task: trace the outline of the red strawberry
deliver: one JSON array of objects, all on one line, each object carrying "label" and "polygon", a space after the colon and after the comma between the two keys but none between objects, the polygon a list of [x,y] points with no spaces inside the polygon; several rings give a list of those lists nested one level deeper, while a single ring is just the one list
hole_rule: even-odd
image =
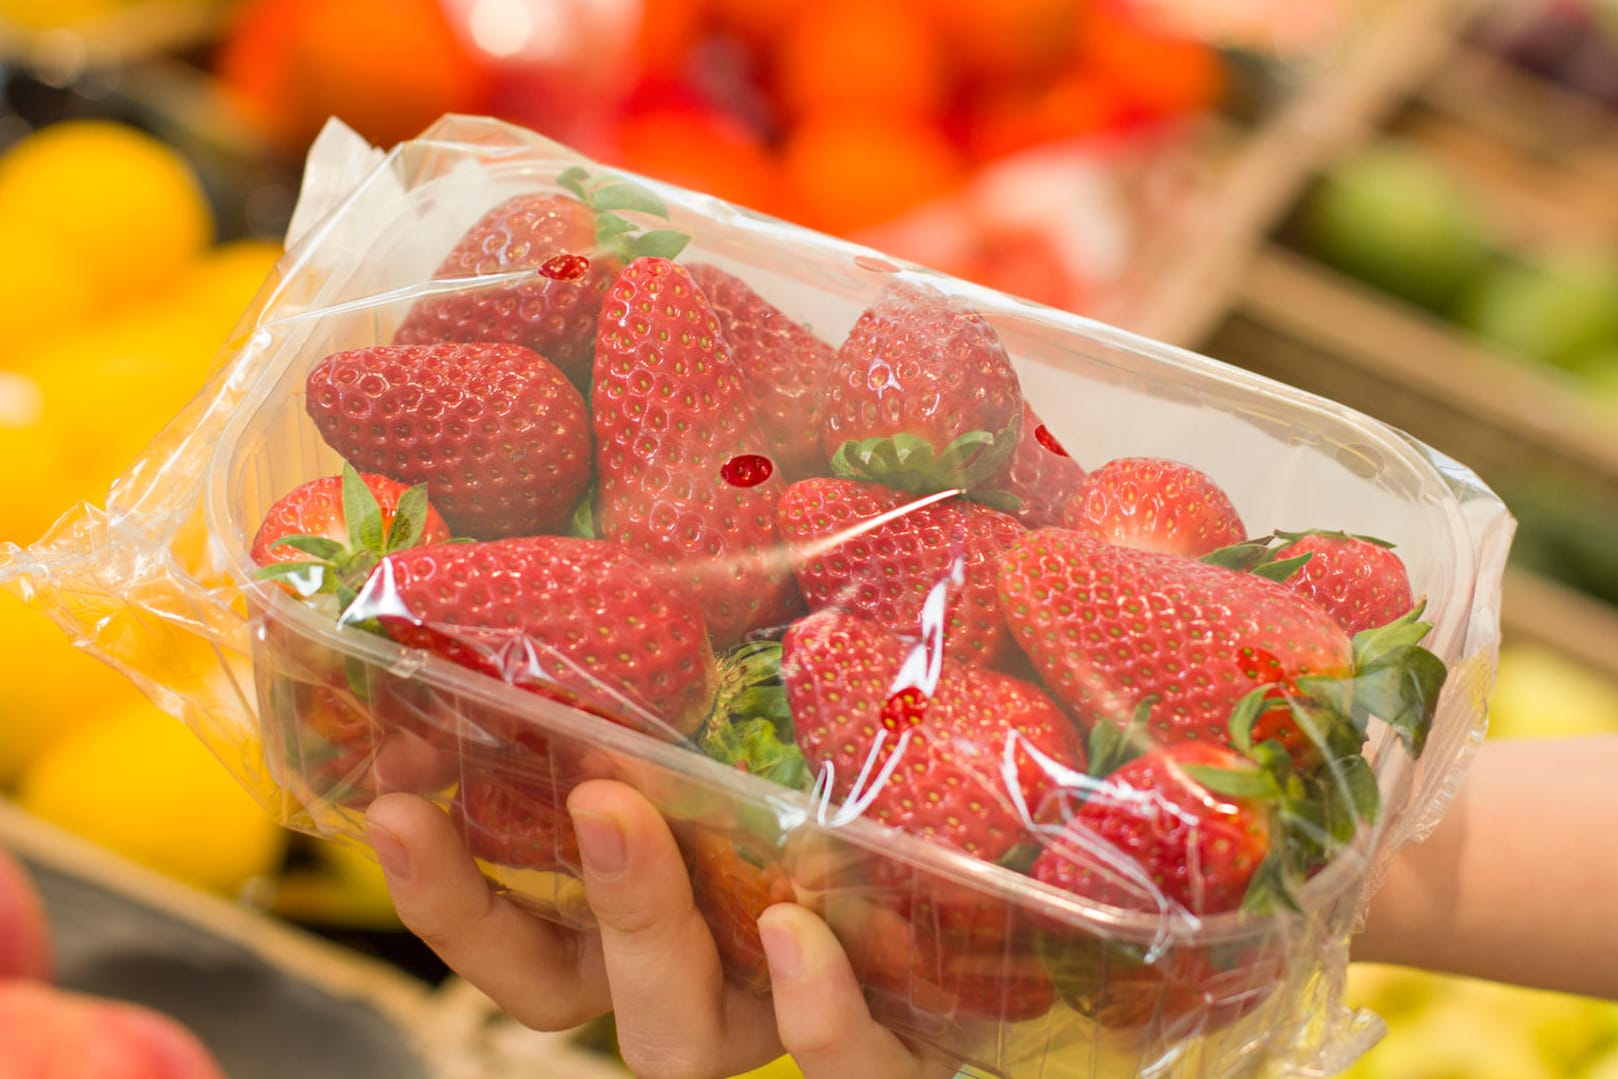
[{"label": "red strawberry", "polygon": [[537,870],[558,870],[579,876],[581,863],[575,833],[565,807],[566,792],[543,780],[522,775],[509,768],[468,768],[463,773],[451,811],[473,856],[501,866]]},{"label": "red strawberry", "polygon": [[796,900],[795,888],[776,851],[737,846],[736,836],[707,829],[690,829],[683,836],[682,845],[690,875],[695,903],[708,924],[728,977],[734,982],[760,993],[769,992],[770,980],[757,919],[772,905]]},{"label": "red strawberry", "polygon": [[1309,560],[1285,579],[1283,583],[1323,607],[1350,635],[1390,623],[1411,610],[1415,603],[1404,563],[1386,544],[1372,539],[1338,533],[1316,532],[1301,534],[1282,534],[1289,541],[1272,556],[1277,562],[1309,554]]},{"label": "red strawberry", "polygon": [[715,688],[715,663],[697,606],[686,594],[646,570],[631,551],[603,541],[546,535],[423,547],[391,555],[379,564],[345,618],[360,624],[373,618],[388,635],[406,647],[419,648],[539,694],[641,729],[688,735],[706,719]]},{"label": "red strawberry", "polygon": [[[780,537],[789,545],[800,588],[811,610],[835,608],[857,615],[899,633],[919,637],[927,633],[926,618],[940,618],[946,657],[992,666],[1014,651],[999,605],[997,572],[1000,554],[1024,530],[1013,518],[990,508],[955,498],[944,500],[859,481],[821,478],[800,481],[788,487],[776,510]],[[924,614],[930,596],[943,587],[943,610]]]},{"label": "red strawberry", "polygon": [[427,486],[434,502],[457,533],[478,539],[561,531],[589,482],[590,443],[589,422],[583,398],[556,367],[534,352],[515,344],[458,344],[375,346],[335,353],[323,359],[308,375],[306,408],[328,444],[361,467]]},{"label": "red strawberry", "polygon": [[868,621],[827,610],[796,622],[783,639],[782,671],[797,739],[812,773],[828,775],[831,800],[858,805],[864,816],[990,861],[996,861],[1029,836],[1029,821],[1042,817],[1063,778],[1082,766],[1083,751],[1071,722],[1037,687],[999,673],[930,654],[927,643],[912,644]]},{"label": "red strawberry", "polygon": [[396,345],[448,342],[500,342],[523,345],[544,356],[577,383],[583,383],[589,369],[597,312],[618,264],[614,258],[597,254],[596,215],[582,201],[566,195],[537,193],[515,196],[489,211],[460,240],[436,270],[435,279],[466,278],[517,270],[539,270],[551,260],[580,255],[590,259],[582,275],[557,278],[538,272],[519,281],[430,296],[416,302],[393,338]]},{"label": "red strawberry", "polygon": [[276,501],[265,515],[251,543],[250,558],[260,568],[259,577],[279,580],[289,591],[305,596],[357,589],[378,559],[391,551],[415,545],[444,542],[452,537],[444,520],[428,502],[425,492],[382,475],[358,472],[346,464],[343,473],[306,482]]},{"label": "red strawberry", "polygon": [[836,350],[772,305],[739,278],[710,264],[689,265],[690,275],[712,304],[722,334],[741,370],[744,390],[761,425],[777,472],[787,481],[825,473],[828,465],[820,440],[824,397],[836,359]]},{"label": "red strawberry", "polygon": [[613,177],[592,178],[577,168],[565,171],[556,182],[573,194],[534,193],[515,196],[486,213],[457,243],[435,272],[435,279],[467,278],[516,271],[536,271],[520,280],[425,297],[413,306],[394,338],[394,344],[427,344],[445,342],[500,342],[525,346],[545,357],[581,388],[588,383],[599,309],[613,277],[632,256],[656,253],[672,257],[688,238],[665,229],[639,234],[631,223],[610,210],[627,209],[667,219],[668,213],[661,201],[645,189]]},{"label": "red strawberry", "polygon": [[1066,528],[1089,532],[1112,544],[1144,550],[1198,557],[1246,538],[1245,527],[1228,497],[1206,474],[1184,463],[1158,458],[1120,458],[1108,462],[1091,472],[1064,509],[1061,524]]},{"label": "red strawberry", "polygon": [[918,492],[974,488],[996,474],[1011,454],[1019,435],[1023,404],[1017,377],[998,335],[983,316],[933,290],[912,284],[894,287],[859,318],[840,349],[826,406],[822,445],[836,472]]},{"label": "red strawberry", "polygon": [[1218,772],[1239,777],[1262,775],[1256,764],[1229,747],[1204,742],[1183,742],[1159,747],[1119,767],[1091,791],[1060,833],[1037,859],[1031,872],[1035,879],[1109,905],[1150,912],[1169,910],[1208,915],[1240,907],[1253,877],[1279,835],[1266,801],[1220,793],[1211,777]]},{"label": "red strawberry", "polygon": [[[1037,687],[994,671],[954,662],[856,617],[825,610],[794,624],[783,641],[782,674],[800,747],[812,771],[829,778],[828,797],[866,816],[988,861],[998,861],[1031,837],[1030,824],[1053,813],[1059,787],[1083,767],[1084,753],[1072,724]],[[905,964],[875,969],[880,989],[923,994],[939,1008],[965,1016],[1031,1018],[1048,1009],[1054,997],[1044,973],[1022,945],[1011,945],[1013,912],[1006,904],[885,860],[869,866],[874,883],[912,929]],[[937,679],[928,692],[930,663]]]},{"label": "red strawberry", "polygon": [[1154,698],[1148,734],[1159,743],[1199,740],[1222,743],[1230,739],[1229,720],[1236,703],[1256,687],[1269,686],[1290,693],[1303,675],[1348,676],[1353,660],[1350,640],[1325,612],[1283,586],[1260,577],[1177,556],[1115,546],[1083,533],[1049,528],[1026,533],[1006,553],[1001,563],[1000,596],[1010,631],[1052,693],[1086,724],[1106,719],[1123,728],[1146,698]]},{"label": "red strawberry", "polygon": [[984,483],[984,487],[993,492],[1004,493],[1016,501],[1011,513],[1028,528],[1048,527],[1060,523],[1064,507],[1085,480],[1085,471],[1070,455],[1029,406],[1024,404],[1019,436],[1012,453],[999,472]]},{"label": "red strawberry", "polygon": [[600,535],[645,553],[652,564],[670,566],[676,578],[697,598],[716,647],[730,645],[752,629],[786,623],[802,606],[777,537],[774,508],[784,486],[767,459],[768,448],[746,397],[737,365],[722,341],[714,311],[683,268],[665,259],[645,258],[631,263],[617,278],[602,309],[592,398],[597,454],[596,525]]}]

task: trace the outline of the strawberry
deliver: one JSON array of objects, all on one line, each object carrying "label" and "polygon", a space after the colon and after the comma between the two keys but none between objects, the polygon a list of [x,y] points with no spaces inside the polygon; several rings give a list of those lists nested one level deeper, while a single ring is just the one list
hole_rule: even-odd
[{"label": "strawberry", "polygon": [[1092,471],[1064,508],[1061,523],[1064,528],[1089,532],[1108,542],[1137,549],[1197,557],[1245,539],[1246,529],[1227,495],[1206,474],[1184,463],[1159,458],[1121,458],[1109,461]]},{"label": "strawberry", "polygon": [[757,921],[765,910],[778,903],[795,901],[796,893],[786,868],[774,850],[756,849],[754,844],[738,846],[734,833],[695,828],[684,830],[682,846],[691,879],[694,900],[708,925],[729,979],[760,994],[767,994],[771,983]]},{"label": "strawberry", "polygon": [[1033,878],[1105,904],[1149,912],[1177,910],[1195,914],[1219,913],[1239,907],[1257,870],[1267,857],[1279,830],[1268,805],[1258,798],[1233,796],[1214,786],[1216,772],[1242,778],[1261,775],[1259,768],[1233,748],[1206,742],[1181,742],[1155,748],[1116,769],[1084,800],[1062,831],[1039,856],[1030,872]]},{"label": "strawberry", "polygon": [[1152,698],[1150,737],[1160,743],[1200,740],[1221,743],[1229,738],[1229,721],[1237,702],[1257,686],[1299,694],[1298,681],[1308,675],[1349,677],[1353,665],[1352,642],[1325,612],[1280,584],[1249,574],[1177,556],[1114,546],[1086,533],[1049,529],[1027,532],[1006,553],[1001,562],[1000,597],[1010,631],[1052,693],[1086,724],[1107,720],[1122,728],[1142,703]]},{"label": "strawberry", "polygon": [[413,305],[393,339],[396,345],[450,342],[498,342],[523,345],[542,355],[580,387],[588,383],[598,313],[609,284],[626,260],[641,254],[674,255],[687,238],[666,229],[643,233],[613,210],[627,209],[667,219],[667,208],[649,191],[614,177],[592,178],[580,169],[568,169],[557,180],[569,193],[530,193],[512,197],[486,213],[464,234],[433,274],[439,280],[524,271],[536,271],[513,281],[428,296]]},{"label": "strawberry", "polygon": [[250,558],[258,566],[257,577],[276,580],[293,593],[304,597],[347,592],[343,606],[383,555],[420,543],[438,543],[450,540],[450,532],[442,516],[430,505],[424,488],[413,488],[383,475],[358,472],[346,462],[341,474],[308,481],[277,500],[263,518],[250,546]]},{"label": "strawberry", "polygon": [[482,768],[471,766],[464,769],[451,810],[471,853],[477,858],[506,867],[536,870],[562,871],[579,877],[581,864],[575,833],[565,807],[567,794],[546,781],[514,772],[511,768]]},{"label": "strawberry", "polygon": [[[833,611],[821,611],[793,625],[783,641],[782,673],[799,746],[832,800],[880,822],[989,861],[999,861],[1031,838],[1030,826],[1053,812],[1060,786],[1082,768],[1085,757],[1072,724],[1037,687],[991,670],[957,663],[922,644],[912,644],[870,622]],[[933,1011],[966,1016],[1024,1019],[1043,1014],[1054,1000],[1049,981],[1027,947],[1011,906],[913,868],[883,860],[867,867],[878,896],[909,928],[909,942],[898,961],[864,965],[880,990],[927,998]]]},{"label": "strawberry", "polygon": [[1294,572],[1282,582],[1321,606],[1350,634],[1388,624],[1411,610],[1415,603],[1405,565],[1386,542],[1337,532],[1280,533],[1286,542],[1274,555],[1275,560],[1289,560],[1305,555],[1311,556]]},{"label": "strawberry", "polygon": [[390,555],[378,564],[343,621],[376,627],[407,648],[418,648],[528,690],[639,729],[686,735],[698,728],[709,712],[715,687],[715,663],[697,605],[683,592],[646,570],[630,550],[603,541],[559,536],[540,536],[420,547]]},{"label": "strawberry", "polygon": [[602,308],[592,398],[597,457],[596,526],[600,535],[642,552],[652,564],[670,567],[672,576],[696,597],[716,647],[728,646],[753,629],[783,624],[802,609],[795,582],[780,550],[774,510],[784,485],[767,458],[768,448],[745,394],[737,365],[721,339],[714,311],[685,269],[665,259],[643,258],[631,263],[616,279]]},{"label": "strawberry", "polygon": [[1019,439],[1023,402],[1016,374],[996,331],[982,315],[927,287],[907,284],[894,287],[860,316],[840,349],[826,403],[822,445],[835,473],[925,493],[978,487],[1000,470]]},{"label": "strawberry", "polygon": [[[900,633],[920,637],[929,632],[928,619],[938,619],[948,658],[992,666],[1014,651],[999,607],[997,571],[1000,554],[1023,530],[1014,518],[987,507],[954,498],[923,497],[874,483],[818,477],[789,485],[776,508],[780,538],[789,545],[800,589],[811,610],[838,608]],[[929,609],[929,598],[940,592],[941,610]]]},{"label": "strawberry", "polygon": [[984,668],[956,663],[938,653],[936,639],[912,645],[874,623],[835,611],[821,611],[794,624],[783,639],[782,673],[798,744],[812,772],[823,776],[832,801],[853,805],[877,821],[995,862],[1028,837],[1029,824],[1044,814],[1062,780],[1082,765],[1083,751],[1071,722],[1038,687]]},{"label": "strawberry", "polygon": [[829,465],[820,441],[824,394],[836,359],[836,350],[764,299],[743,280],[711,264],[693,264],[687,269],[712,306],[723,338],[728,343],[742,374],[744,391],[763,430],[776,471],[787,481],[825,473]]},{"label": "strawberry", "polygon": [[537,354],[517,344],[457,344],[372,346],[334,353],[319,361],[307,378],[306,409],[328,444],[361,467],[427,486],[433,502],[458,534],[482,539],[562,530],[590,480],[590,432],[584,399],[559,370]]},{"label": "strawberry", "polygon": [[1070,455],[1029,406],[1024,403],[1019,435],[1013,451],[999,472],[986,481],[984,486],[997,495],[1007,496],[1009,510],[1026,528],[1052,527],[1060,523],[1064,507],[1085,480],[1086,472]]}]

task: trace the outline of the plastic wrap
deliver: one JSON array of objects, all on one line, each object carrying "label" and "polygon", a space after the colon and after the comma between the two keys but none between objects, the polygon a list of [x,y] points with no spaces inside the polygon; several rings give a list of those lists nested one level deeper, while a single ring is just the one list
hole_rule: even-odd
[{"label": "plastic wrap", "polygon": [[[334,128],[314,148],[288,254],[225,352],[213,382],[112,489],[106,510],[82,507],[29,549],[6,549],[0,577],[181,717],[289,827],[363,841],[363,807],[379,790],[418,790],[449,808],[490,878],[546,918],[588,923],[564,798],[584,778],[613,777],[642,789],[674,826],[730,976],[768,991],[754,917],[780,899],[807,904],[835,928],[884,1021],[983,1074],[1011,1076],[1330,1074],[1375,1039],[1376,1022],[1341,1005],[1349,933],[1390,854],[1437,822],[1483,729],[1510,516],[1468,470],[1362,415],[1184,351],[971,286],[687,192],[617,176],[540,137],[490,121],[453,117],[379,159]],[[1416,605],[1393,629],[1353,637],[1301,591],[1280,530],[1369,534],[1394,545]],[[1209,557],[1139,552],[1145,533],[1222,549]],[[1193,479],[1144,471],[1192,464]]]}]

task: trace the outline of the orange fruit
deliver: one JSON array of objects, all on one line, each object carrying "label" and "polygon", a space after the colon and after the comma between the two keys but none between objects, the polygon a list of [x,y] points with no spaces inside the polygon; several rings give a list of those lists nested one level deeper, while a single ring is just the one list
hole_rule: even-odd
[{"label": "orange fruit", "polygon": [[804,222],[816,228],[844,235],[887,222],[923,204],[950,194],[961,184],[965,172],[957,150],[933,127],[917,120],[865,114],[841,114],[810,118],[793,130],[784,148],[784,166]]},{"label": "orange fruit", "polygon": [[845,111],[906,115],[931,115],[942,109],[950,87],[946,58],[927,17],[913,2],[874,4],[852,0],[830,0],[824,3],[802,5],[786,27],[775,51],[777,95],[784,112],[791,115]]},{"label": "orange fruit", "polygon": [[1079,5],[1073,0],[924,0],[928,12],[933,18],[958,65],[967,76],[981,81],[1029,84],[1054,74],[1070,57]]},{"label": "orange fruit", "polygon": [[1124,117],[1126,104],[1112,84],[1090,72],[1078,71],[1058,77],[1048,85],[1036,89],[1010,88],[995,94],[985,94],[968,116],[966,143],[975,161],[987,161],[1046,143],[1081,138],[1112,127]]},{"label": "orange fruit", "polygon": [[1146,116],[1164,116],[1211,108],[1217,104],[1225,88],[1225,71],[1217,53],[1207,44],[1148,26],[1113,6],[1099,3],[1091,6],[1078,23],[1079,63],[1114,85],[1120,94]]},{"label": "orange fruit", "polygon": [[629,170],[765,212],[780,215],[783,202],[779,168],[758,137],[736,119],[711,110],[674,107],[637,114],[622,121],[616,131],[616,163]]},{"label": "orange fruit", "polygon": [[257,0],[245,6],[234,23],[219,58],[220,75],[249,116],[290,149],[301,149],[333,115],[373,142],[385,146],[412,137],[447,112],[475,113],[489,111],[489,78],[474,55],[460,42],[436,0]]},{"label": "orange fruit", "polygon": [[706,28],[707,11],[704,0],[646,0],[639,4],[640,16],[635,49],[636,68],[643,77],[660,77],[677,76],[682,73],[690,53]]}]

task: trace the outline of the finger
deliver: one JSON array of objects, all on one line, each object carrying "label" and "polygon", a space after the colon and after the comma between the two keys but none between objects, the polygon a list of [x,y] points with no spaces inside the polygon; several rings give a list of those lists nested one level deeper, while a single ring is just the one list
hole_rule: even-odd
[{"label": "finger", "polygon": [[920,1079],[954,1075],[954,1067],[936,1059],[919,1056],[892,1032],[873,1019],[845,952],[827,925],[808,910],[793,904],[778,904],[765,911],[758,922],[770,970],[774,1009],[779,1037],[808,1079],[843,1079],[850,1075],[879,1075],[887,1079]]},{"label": "finger", "polygon": [[592,781],[577,786],[568,800],[584,867],[585,891],[598,922],[603,960],[611,990],[621,1051],[630,1070],[639,1076],[731,1074],[780,1054],[767,1003],[728,990],[712,934],[695,905],[685,863],[666,823],[653,806],[634,789],[616,782]]},{"label": "finger", "polygon": [[367,810],[367,829],[401,921],[449,966],[520,1022],[540,1030],[563,1030],[611,1010],[611,998],[595,937],[570,932],[527,913],[491,889],[444,811],[415,795],[396,793],[379,796]]}]

